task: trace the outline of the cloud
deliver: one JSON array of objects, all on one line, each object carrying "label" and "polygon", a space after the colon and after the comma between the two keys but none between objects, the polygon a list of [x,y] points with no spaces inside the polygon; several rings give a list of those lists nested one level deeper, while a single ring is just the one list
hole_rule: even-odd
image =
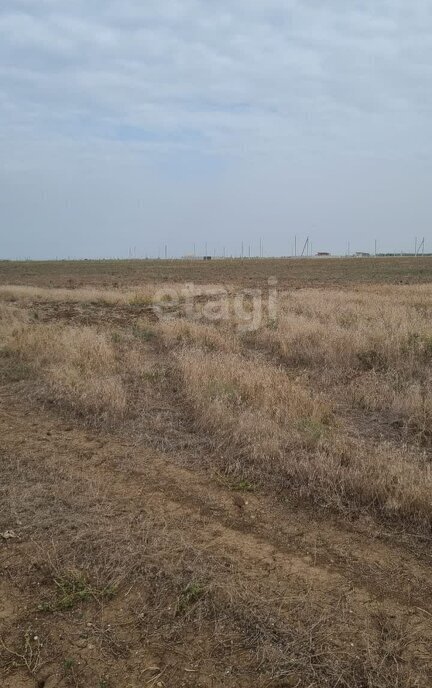
[{"label": "cloud", "polygon": [[[290,174],[306,166],[312,171],[337,166],[342,177],[344,161],[361,165],[375,159],[384,172],[386,164],[423,164],[431,160],[431,134],[432,16],[427,2],[414,0],[409,5],[401,0],[369,0],[356,7],[341,0],[255,0],[220,0],[212,4],[205,0],[96,0],[90,3],[79,0],[3,0],[0,12],[0,170],[11,179],[11,175],[44,170],[61,175],[71,167],[101,172],[107,160],[132,176],[140,173],[159,176],[161,185],[184,177],[220,180],[230,174],[230,182],[254,168],[261,170],[259,184],[275,184],[274,174]],[[311,190],[303,186],[304,199]]]}]

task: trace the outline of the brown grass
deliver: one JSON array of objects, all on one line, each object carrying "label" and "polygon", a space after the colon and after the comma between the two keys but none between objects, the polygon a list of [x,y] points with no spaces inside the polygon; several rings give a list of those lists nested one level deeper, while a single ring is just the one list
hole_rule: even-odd
[{"label": "brown grass", "polygon": [[64,302],[80,302],[108,304],[131,304],[135,303],[152,304],[155,293],[160,289],[161,285],[153,285],[149,284],[141,287],[135,290],[111,290],[92,288],[77,288],[73,289],[61,288],[49,288],[19,285],[6,285],[0,287],[0,298],[7,301],[41,301]]},{"label": "brown grass", "polygon": [[165,341],[169,346],[188,345],[193,346],[197,344],[202,347],[210,351],[223,351],[232,353],[240,351],[241,345],[238,337],[236,337],[231,328],[194,322],[189,320],[181,319],[174,320],[164,320],[160,322],[159,330],[162,334]]},{"label": "brown grass", "polygon": [[[205,436],[225,469],[265,485],[294,490],[313,502],[340,510],[363,509],[429,532],[432,518],[432,481],[427,453],[416,449],[416,444],[430,442],[432,411],[431,377],[432,343],[429,316],[432,311],[432,287],[420,285],[357,291],[331,291],[304,290],[281,295],[279,317],[256,332],[239,334],[234,324],[197,322],[183,319],[166,320],[151,327],[136,325],[117,331],[86,326],[31,322],[23,309],[2,305],[3,354],[28,367],[42,383],[43,395],[53,403],[64,404],[88,421],[115,426],[132,413],[138,418],[145,407],[145,385],[155,381],[145,361],[145,345],[160,336],[171,351],[171,361],[196,430]],[[354,436],[349,428],[358,413],[390,414],[387,441],[371,442],[362,430]],[[394,422],[412,441],[405,446],[392,440]],[[53,289],[45,298],[61,298]]]},{"label": "brown grass", "polygon": [[124,415],[126,407],[126,396],[113,346],[106,335],[90,327],[64,327],[57,325],[31,325],[18,330],[8,339],[3,352],[31,366],[35,373],[47,386],[47,393],[52,401],[64,401],[79,414],[104,421],[117,420]]},{"label": "brown grass", "polygon": [[256,344],[269,350],[291,369],[304,370],[313,384],[326,385],[330,394],[339,396],[343,384],[348,403],[357,405],[367,411],[388,411],[407,429],[422,439],[429,439],[432,418],[432,330],[431,326],[432,304],[432,286],[418,286],[368,289],[356,292],[326,292],[306,290],[287,295],[282,301],[280,318],[277,327],[264,327],[256,335]]},{"label": "brown grass", "polygon": [[[128,311],[133,292],[80,290],[4,289],[0,294],[0,351],[2,459],[0,493],[1,593],[13,594],[17,611],[0,605],[0,612],[8,615],[0,637],[0,674],[19,685],[21,675],[40,686],[54,684],[82,686],[144,685],[293,686],[361,688],[428,687],[431,679],[428,568],[424,550],[417,556],[401,543],[401,535],[416,542],[431,541],[432,492],[429,383],[431,372],[429,317],[432,311],[432,287],[422,286],[335,291],[304,290],[281,296],[279,319],[267,322],[256,332],[239,332],[236,322],[216,323],[181,319],[159,322]],[[75,308],[72,324],[62,302],[103,305],[97,327],[88,324],[89,308]],[[141,293],[141,303],[156,291]],[[395,583],[390,579],[396,561]]]},{"label": "brown grass", "polygon": [[177,354],[177,360],[184,387],[184,394],[200,431],[210,435],[216,458],[225,470],[278,490],[292,490],[318,504],[329,506],[343,512],[366,508],[387,518],[404,521],[426,533],[430,531],[432,520],[431,498],[432,492],[432,478],[427,460],[406,449],[388,446],[384,443],[372,447],[360,439],[352,439],[336,419],[329,404],[322,395],[309,392],[297,382],[292,382],[283,370],[272,365],[230,354],[212,354],[192,348]]}]

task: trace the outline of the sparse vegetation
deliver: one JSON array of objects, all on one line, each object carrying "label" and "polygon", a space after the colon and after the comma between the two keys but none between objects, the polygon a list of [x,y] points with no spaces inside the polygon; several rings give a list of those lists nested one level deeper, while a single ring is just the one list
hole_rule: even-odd
[{"label": "sparse vegetation", "polygon": [[74,608],[81,603],[92,599],[99,602],[105,599],[110,599],[115,593],[115,586],[109,585],[105,587],[96,587],[87,581],[85,573],[78,571],[70,571],[52,580],[56,590],[56,594],[51,600],[42,602],[38,608],[42,611],[52,612],[57,611],[65,611]]},{"label": "sparse vegetation", "polygon": [[[258,330],[240,328],[236,317],[220,322],[202,317],[206,289],[201,288],[196,312],[168,310],[173,319],[160,320],[150,306],[159,287],[174,284],[173,268],[167,267],[165,280],[129,284],[127,279],[67,283],[56,272],[54,289],[39,275],[34,285],[0,287],[0,424],[3,446],[0,494],[0,534],[13,532],[13,538],[1,538],[0,581],[0,674],[7,681],[28,675],[41,686],[53,675],[61,686],[204,685],[263,688],[270,685],[353,688],[427,688],[431,685],[432,597],[429,551],[432,534],[432,325],[432,286],[428,284],[375,284],[359,278],[357,262],[351,276],[358,286],[281,291],[277,318],[265,306]],[[250,282],[243,262],[239,283]],[[233,274],[227,263],[221,264],[221,276]],[[252,261],[250,277],[263,269]]]}]

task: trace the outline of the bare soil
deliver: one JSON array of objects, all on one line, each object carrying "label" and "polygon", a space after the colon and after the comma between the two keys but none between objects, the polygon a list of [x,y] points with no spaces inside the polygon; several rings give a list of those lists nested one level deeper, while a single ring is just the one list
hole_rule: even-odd
[{"label": "bare soil", "polygon": [[240,259],[204,261],[200,260],[131,260],[39,261],[0,261],[0,284],[23,284],[35,286],[77,288],[83,285],[109,289],[119,287],[129,287],[156,282],[193,282],[197,284],[224,283],[253,287],[265,287],[269,277],[276,277],[281,288],[336,286],[362,284],[408,284],[427,283],[432,280],[432,256],[419,257],[328,258],[302,259]]}]

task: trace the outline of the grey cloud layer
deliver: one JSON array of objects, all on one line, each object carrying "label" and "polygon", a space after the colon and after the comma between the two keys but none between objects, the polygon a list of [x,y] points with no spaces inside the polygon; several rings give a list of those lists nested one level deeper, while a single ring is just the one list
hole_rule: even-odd
[{"label": "grey cloud layer", "polygon": [[43,169],[60,172],[72,164],[92,163],[94,169],[110,161],[120,167],[129,165],[132,176],[141,163],[147,174],[163,161],[174,169],[187,155],[199,157],[198,174],[217,160],[216,169],[248,170],[259,164],[264,175],[281,174],[288,164],[287,174],[310,163],[343,159],[347,156],[396,162],[431,161],[432,6],[424,0],[407,3],[400,0],[351,3],[341,0],[217,0],[120,0],[84,2],[80,0],[3,0],[0,11],[0,148],[3,174]]}]

